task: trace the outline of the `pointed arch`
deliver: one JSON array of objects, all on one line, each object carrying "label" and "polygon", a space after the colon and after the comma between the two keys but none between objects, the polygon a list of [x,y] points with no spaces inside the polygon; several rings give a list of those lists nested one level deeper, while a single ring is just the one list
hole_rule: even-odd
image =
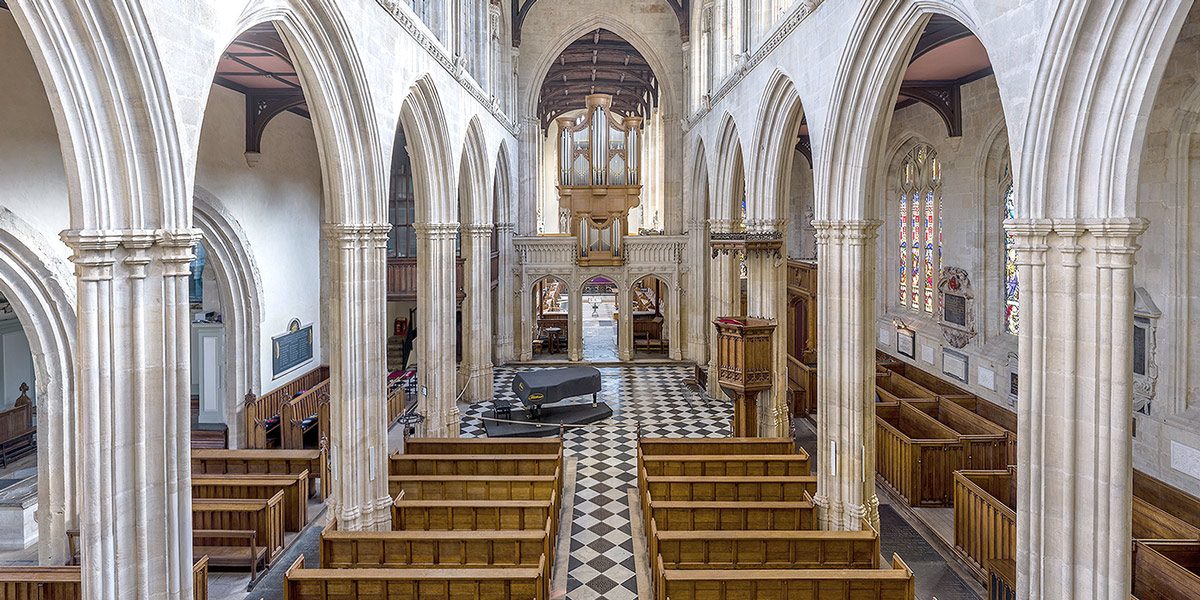
[{"label": "pointed arch", "polygon": [[692,176],[691,180],[692,186],[689,196],[691,200],[688,204],[691,214],[691,223],[702,224],[710,217],[710,198],[712,194],[711,183],[712,179],[709,174],[710,168],[703,138],[698,140],[693,157]]},{"label": "pointed arch", "polygon": [[776,69],[771,75],[764,93],[764,101],[760,107],[754,139],[753,164],[748,166],[748,203],[747,210],[750,219],[772,221],[787,219],[787,201],[790,187],[791,171],[798,135],[804,116],[803,105],[793,82],[782,70]]},{"label": "pointed arch", "polygon": [[510,151],[507,143],[502,141],[497,151],[493,181],[493,224],[512,224],[516,208],[513,204],[512,181]]},{"label": "pointed arch", "polygon": [[413,84],[401,107],[399,127],[403,127],[408,145],[408,151],[413,168],[414,189],[416,197],[416,221],[422,223],[451,223],[457,221],[456,189],[450,187],[450,182],[457,182],[455,163],[451,159],[451,148],[443,105],[431,77],[427,74]]},{"label": "pointed arch", "polygon": [[460,210],[459,219],[463,224],[484,225],[493,223],[489,206],[491,202],[491,185],[489,181],[489,165],[486,155],[484,134],[478,116],[473,116],[468,125],[459,167],[459,198]]},{"label": "pointed arch", "polygon": [[736,123],[730,114],[726,113],[722,122],[721,132],[719,137],[716,172],[716,180],[709,210],[710,220],[725,221],[731,223],[741,218],[734,209],[735,197],[739,189],[745,191],[745,164],[742,151],[742,144]]}]

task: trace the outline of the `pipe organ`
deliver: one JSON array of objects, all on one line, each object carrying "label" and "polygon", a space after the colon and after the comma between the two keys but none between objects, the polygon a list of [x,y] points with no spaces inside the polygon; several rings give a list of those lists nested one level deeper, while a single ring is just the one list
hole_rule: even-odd
[{"label": "pipe organ", "polygon": [[559,205],[570,213],[570,232],[577,240],[579,265],[619,265],[623,263],[623,239],[627,226],[629,210],[640,205],[640,186],[641,117],[619,115],[612,112],[612,96],[604,94],[593,94],[586,98],[586,111],[582,117],[560,117],[557,121],[560,129],[559,150]]}]

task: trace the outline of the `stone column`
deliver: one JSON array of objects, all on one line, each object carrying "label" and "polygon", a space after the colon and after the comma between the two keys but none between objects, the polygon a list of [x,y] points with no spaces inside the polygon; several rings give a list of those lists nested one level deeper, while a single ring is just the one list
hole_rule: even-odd
[{"label": "stone column", "polygon": [[517,317],[518,329],[516,337],[518,346],[515,350],[521,361],[531,361],[533,356],[532,348],[535,306],[532,289],[526,289],[525,278],[523,277],[519,284],[515,293],[519,294],[518,300],[520,313]]},{"label": "stone column", "polygon": [[[722,251],[715,256],[711,254],[710,246],[706,243],[705,248],[711,262],[709,289],[709,313],[703,326],[708,345],[708,392],[712,397],[725,398],[724,394],[717,383],[717,359],[716,338],[711,320],[718,317],[736,315],[740,310],[740,280],[738,260],[734,254]],[[714,219],[709,221],[711,234],[729,233],[732,229],[731,221]]]},{"label": "stone column", "polygon": [[818,355],[818,418],[817,494],[814,498],[822,528],[830,530],[858,530],[864,517],[878,529],[878,501],[875,490],[875,339],[874,335],[875,309],[877,221],[816,221],[815,225],[818,242]]},{"label": "stone column", "polygon": [[747,311],[749,315],[773,320],[778,324],[773,340],[773,387],[758,396],[758,413],[759,435],[766,437],[787,437],[790,431],[789,410],[787,403],[787,272],[782,233],[786,225],[785,221],[759,221],[751,224],[747,243],[758,249],[747,251],[748,284],[747,295]]},{"label": "stone column", "polygon": [[418,237],[418,320],[420,324],[417,335],[418,355],[418,400],[421,405],[420,411],[425,415],[425,435],[436,437],[458,437],[460,433],[459,411],[456,400],[456,265],[455,246],[458,223],[415,223],[414,227]]},{"label": "stone column", "polygon": [[576,362],[583,360],[583,309],[582,292],[579,286],[572,285],[568,290],[568,330],[567,335],[568,357],[570,361]]},{"label": "stone column", "polygon": [[708,239],[708,224],[704,219],[692,218],[688,225],[688,271],[686,275],[686,289],[682,297],[684,306],[677,305],[676,310],[686,314],[687,358],[702,366],[708,364],[708,343],[711,318],[709,314],[709,296],[708,273],[711,261]]},{"label": "stone column", "polygon": [[513,243],[514,227],[513,223],[501,223],[496,225],[498,237],[499,263],[499,275],[497,285],[497,305],[495,313],[499,321],[495,325],[495,338],[494,354],[496,364],[507,364],[520,354],[514,346],[514,304],[514,295],[519,293],[520,286],[516,284],[513,272],[516,265]]},{"label": "stone column", "polygon": [[331,337],[328,341],[330,365],[328,460],[332,486],[329,502],[331,516],[337,519],[339,529],[352,530],[390,530],[390,502],[387,478],[386,351],[386,253],[389,224],[353,224],[335,223],[324,226],[332,250],[330,278],[337,292],[330,296]]},{"label": "stone column", "polygon": [[192,598],[192,566],[189,379],[190,366],[188,278],[193,245],[199,237],[195,230],[71,230],[63,233],[63,241],[72,248],[77,277],[78,327],[78,355],[76,363],[76,405],[78,412],[78,469],[82,502],[79,511],[83,598],[101,598],[186,600]]},{"label": "stone column", "polygon": [[633,347],[633,310],[630,289],[622,284],[618,291],[616,300],[619,317],[616,322],[618,328],[617,345],[617,355],[619,361],[629,361],[634,358]]},{"label": "stone column", "polygon": [[467,375],[465,401],[476,402],[491,398],[493,394],[492,331],[491,256],[491,240],[492,226],[484,224],[463,225],[463,253],[467,256],[465,265],[466,295],[463,313],[464,346],[463,367]]},{"label": "stone column", "polygon": [[667,290],[667,299],[664,310],[669,311],[665,320],[667,338],[669,342],[668,352],[670,360],[683,360],[684,356],[683,350],[682,327],[683,317],[681,313],[681,301],[680,282],[682,278],[677,275]]},{"label": "stone column", "polygon": [[537,235],[537,206],[539,202],[543,139],[540,124],[536,116],[527,116],[520,119],[518,164],[528,167],[516,169],[519,176],[518,186],[516,231],[521,235],[530,236]]},{"label": "stone column", "polygon": [[1006,225],[1017,245],[1021,316],[1019,346],[1017,550],[1018,594],[1030,600],[1065,598],[1123,600],[1129,597],[1131,570],[1131,469],[1133,268],[1138,238],[1147,226],[1143,220],[1142,219],[1009,221]]}]

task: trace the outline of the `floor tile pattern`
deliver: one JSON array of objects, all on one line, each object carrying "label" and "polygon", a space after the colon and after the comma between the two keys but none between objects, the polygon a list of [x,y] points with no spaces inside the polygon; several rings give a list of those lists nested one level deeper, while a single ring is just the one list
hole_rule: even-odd
[{"label": "floor tile pattern", "polygon": [[[685,385],[685,379],[691,375],[690,368],[678,366],[647,366],[601,368],[603,383],[600,398],[614,409],[613,419],[590,426],[568,430],[564,439],[564,451],[578,459],[571,537],[567,596],[569,600],[632,600],[638,598],[628,500],[628,489],[636,486],[636,441],[639,424],[643,436],[688,437],[724,437],[730,435],[731,404],[706,397]],[[489,402],[472,405],[463,409],[463,436],[484,436],[478,415],[491,406]],[[497,368],[494,393],[498,397],[514,397],[510,386],[517,369]],[[513,418],[521,418],[521,411],[516,410]]]}]

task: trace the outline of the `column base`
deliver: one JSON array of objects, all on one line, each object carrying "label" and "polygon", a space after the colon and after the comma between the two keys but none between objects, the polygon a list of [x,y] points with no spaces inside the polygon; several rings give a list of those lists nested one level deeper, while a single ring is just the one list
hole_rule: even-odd
[{"label": "column base", "polygon": [[879,503],[877,495],[872,493],[863,504],[844,503],[830,500],[827,496],[819,493],[813,499],[813,503],[817,508],[819,522],[821,529],[833,531],[851,531],[863,529],[862,522],[867,520],[878,532],[879,526]]},{"label": "column base", "polygon": [[453,406],[446,414],[445,429],[444,436],[454,438],[461,437],[461,412],[457,406]]}]

